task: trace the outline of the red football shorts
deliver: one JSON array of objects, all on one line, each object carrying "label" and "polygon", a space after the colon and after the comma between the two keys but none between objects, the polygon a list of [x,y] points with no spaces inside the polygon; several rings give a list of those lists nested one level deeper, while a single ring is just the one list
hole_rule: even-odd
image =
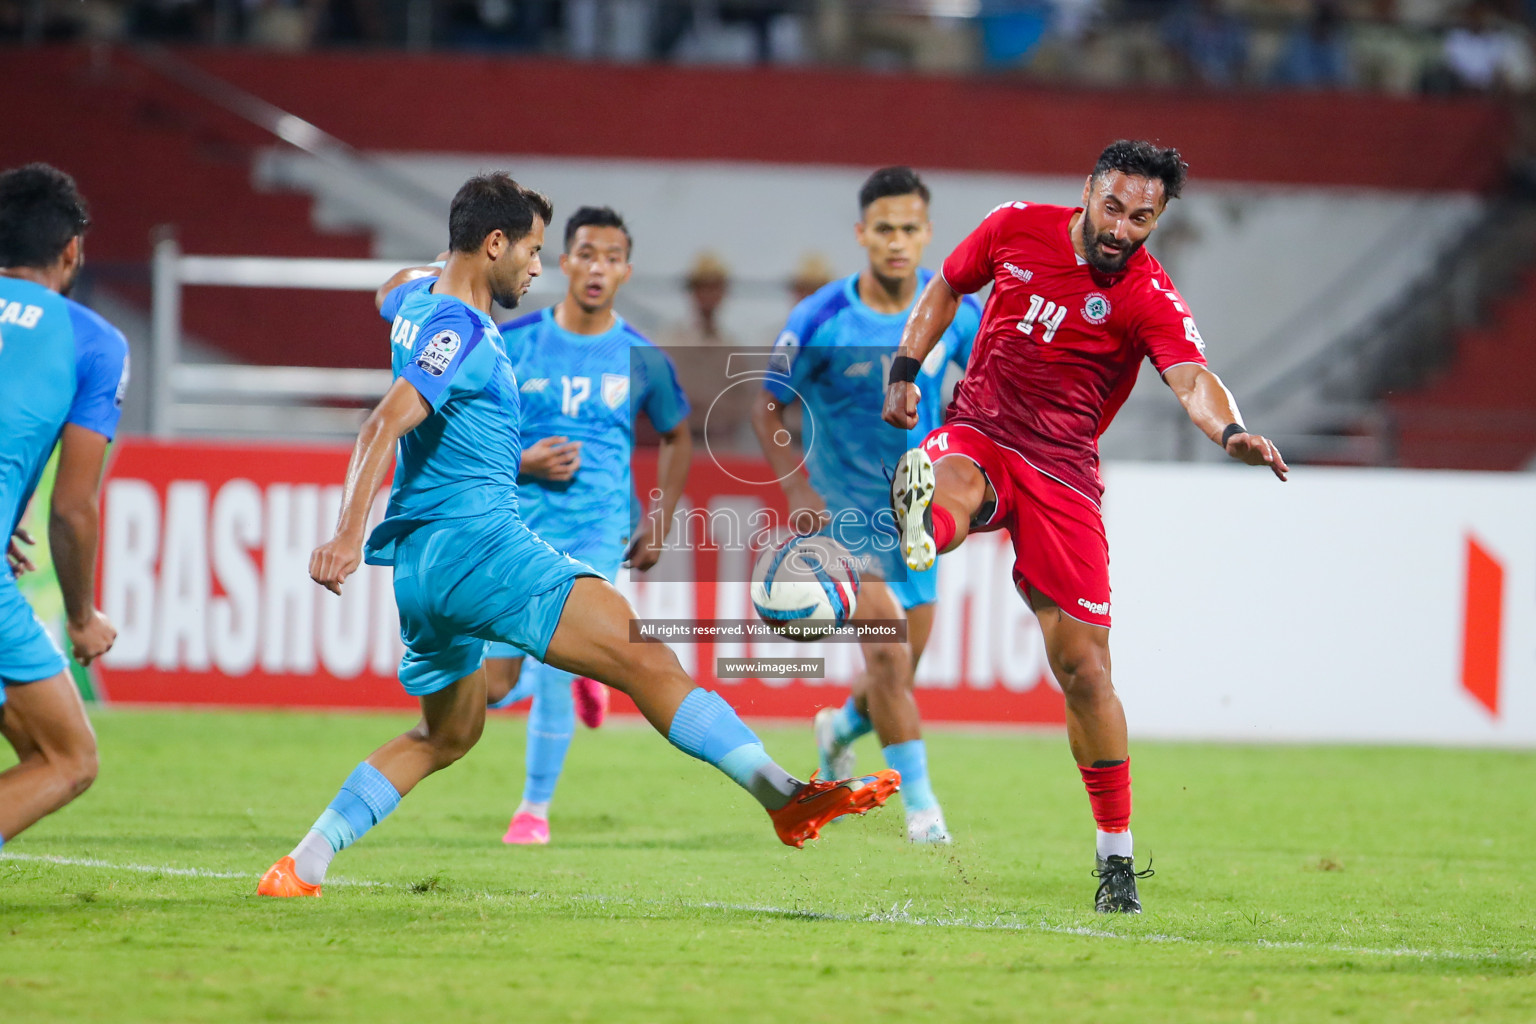
[{"label": "red football shorts", "polygon": [[1010,535],[1015,555],[1013,581],[1026,601],[1031,587],[1056,603],[1067,616],[1108,628],[1111,624],[1111,597],[1107,540],[1100,511],[1088,497],[1034,468],[1021,454],[990,439],[977,428],[963,424],[949,424],[932,431],[922,447],[934,462],[961,455],[979,466],[997,494],[997,506],[987,523],[971,527],[975,533],[1006,529]]}]

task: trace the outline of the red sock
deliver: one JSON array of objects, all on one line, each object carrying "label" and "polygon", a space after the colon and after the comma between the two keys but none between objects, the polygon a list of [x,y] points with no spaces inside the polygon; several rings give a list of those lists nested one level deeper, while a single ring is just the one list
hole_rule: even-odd
[{"label": "red sock", "polygon": [[935,504],[930,506],[933,529],[933,538],[938,552],[942,553],[954,538],[956,531],[956,525],[952,514],[941,505]]},{"label": "red sock", "polygon": [[1128,832],[1132,804],[1129,759],[1118,764],[1102,768],[1079,766],[1088,794],[1093,815],[1098,828],[1105,832]]}]

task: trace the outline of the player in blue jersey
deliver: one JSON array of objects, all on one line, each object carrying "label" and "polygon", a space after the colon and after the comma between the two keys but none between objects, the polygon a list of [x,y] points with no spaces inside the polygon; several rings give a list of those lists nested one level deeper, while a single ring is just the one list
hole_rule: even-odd
[{"label": "player in blue jersey", "polygon": [[[128,347],[121,333],[89,309],[67,298],[83,263],[83,236],[89,224],[85,205],[69,176],[47,165],[34,164],[0,173],[0,512],[8,537],[30,541],[17,527],[55,445],[60,451],[49,515],[49,540],[67,615],[66,631],[76,659],[86,665],[110,649],[117,632],[95,605],[94,571],[98,542],[99,491],[107,447],[116,430],[128,375]],[[21,595],[13,574],[32,567],[14,539],[6,552],[9,571],[0,570],[0,731],[15,749],[19,763],[0,773],[0,848],[39,819],[71,801],[91,785],[98,771],[95,738],[64,657]]]},{"label": "player in blue jersey", "polygon": [[[438,280],[392,288],[382,306],[390,316],[394,383],[360,430],[345,481],[336,535],[313,552],[310,577],[336,594],[362,563],[391,565],[405,651],[398,673],[405,690],[419,699],[423,717],[418,725],[381,746],[355,769],[300,843],[262,876],[257,893],[277,897],[318,896],[331,859],[385,817],[421,779],[455,761],[477,742],[484,726],[488,690],[483,665],[488,642],[504,642],[556,668],[594,678],[627,693],[652,725],[681,750],[718,767],[762,803],[784,843],[800,846],[832,818],[881,804],[900,780],[893,771],[853,780],[800,782],[781,769],[720,696],[695,686],[665,644],[630,642],[629,623],[636,615],[621,595],[592,568],[550,547],[519,516],[520,391],[500,333],[490,314],[494,302],[512,309],[541,270],[539,254],[552,209],[547,198],[498,173],[473,177],[456,194],[449,213],[450,252]],[[397,463],[386,517],[365,539],[369,509],[391,459]]]},{"label": "player in blue jersey", "polygon": [[[918,443],[942,421],[941,392],[947,366],[965,367],[982,312],[970,297],[922,367],[919,425],[906,435],[880,420],[885,377],[912,303],[933,275],[918,265],[931,235],[928,188],[910,167],[889,167],[874,172],[861,187],[857,239],[868,255],[868,266],[857,274],[828,284],[796,306],[774,349],[789,365],[788,374],[767,377],[752,418],[759,441],[787,496],[793,528],[802,533],[824,528],[861,562],[863,579],[855,620],[907,620],[907,643],[863,642],[865,667],[845,705],[817,713],[814,728],[823,773],[836,778],[853,769],[852,742],[872,730],[878,734],[888,766],[900,772],[910,841],[949,843],[949,833],[930,782],[918,709],[912,692],[914,672],[932,629],[938,568],[918,573],[906,568],[896,543],[897,529],[889,507],[889,474],[906,448]],[[802,447],[797,451],[785,423],[784,410],[803,402]]]},{"label": "player in blue jersey", "polygon": [[[630,277],[632,238],[622,218],[610,208],[581,207],[566,222],[560,266],[568,279],[567,295],[555,306],[500,325],[521,388],[523,456],[518,482],[522,518],[543,540],[613,579],[623,564],[642,571],[656,564],[692,459],[688,404],[669,358],[615,313],[617,291]],[[543,844],[549,841],[549,810],[574,730],[578,702],[587,725],[596,727],[606,710],[608,691],[602,684],[535,661],[524,661],[521,649],[493,642],[486,657],[489,706],[502,708],[532,697],[527,729],[526,778],[523,796],[502,840],[510,844]],[[642,411],[660,435],[656,500],[636,525],[631,518],[634,493],[630,470],[635,414]]]}]

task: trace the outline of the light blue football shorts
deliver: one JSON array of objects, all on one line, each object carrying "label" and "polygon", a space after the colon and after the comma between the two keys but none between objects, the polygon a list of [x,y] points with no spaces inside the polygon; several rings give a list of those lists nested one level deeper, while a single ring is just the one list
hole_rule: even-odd
[{"label": "light blue football shorts", "polygon": [[[611,583],[616,577],[623,561],[623,545],[606,534],[594,534],[570,543],[561,543],[558,538],[548,541],[550,545],[593,570],[592,575],[600,575]],[[485,657],[489,659],[523,658],[526,651],[508,643],[492,641],[488,646]]]},{"label": "light blue football shorts", "polygon": [[395,541],[394,588],[405,649],[398,676],[406,692],[416,697],[436,693],[476,670],[484,661],[488,642],[508,643],[517,652],[543,658],[576,578],[600,575],[587,565],[553,549],[515,516],[494,518],[443,520],[422,525]]},{"label": "light blue football shorts", "polygon": [[23,684],[50,678],[67,669],[67,662],[57,646],[20,592],[18,585],[7,569],[0,568],[0,685],[0,704],[5,703],[4,686]]},{"label": "light blue football shorts", "polygon": [[849,550],[860,566],[861,576],[876,577],[886,582],[903,609],[934,603],[937,597],[938,564],[922,572],[913,571],[905,565],[900,552],[898,535],[888,513],[873,520],[858,512],[834,512],[831,521],[824,531]]}]

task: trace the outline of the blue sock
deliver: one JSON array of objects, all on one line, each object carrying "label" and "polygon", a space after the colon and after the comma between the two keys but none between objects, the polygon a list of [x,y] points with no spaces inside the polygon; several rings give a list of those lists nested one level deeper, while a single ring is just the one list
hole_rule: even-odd
[{"label": "blue sock", "polygon": [[363,762],[348,776],[337,795],[310,829],[324,836],[334,850],[338,852],[353,843],[395,809],[401,798],[392,784],[373,765]]},{"label": "blue sock", "polygon": [[669,742],[685,753],[714,765],[752,795],[767,809],[774,810],[785,805],[803,784],[789,775],[772,760],[755,734],[743,724],[732,708],[714,692],[695,687],[684,699],[675,713],[668,735]]},{"label": "blue sock", "polygon": [[492,710],[505,709],[523,700],[533,697],[536,691],[536,682],[529,674],[537,675],[533,670],[535,665],[540,664],[529,658],[525,658],[517,682],[507,694],[499,700],[487,702],[487,709]]},{"label": "blue sock", "polygon": [[928,776],[925,741],[918,739],[884,747],[883,751],[887,765],[901,774],[900,791],[906,810],[910,812],[930,809],[939,806]]},{"label": "blue sock", "polygon": [[851,695],[833,718],[834,737],[838,743],[845,746],[872,731],[872,723],[867,717],[858,711],[855,698]]},{"label": "blue sock", "polygon": [[4,837],[0,835],[0,851],[3,851],[4,843]]},{"label": "blue sock", "polygon": [[571,690],[573,675],[527,659],[524,664],[523,675],[527,678],[532,668],[536,683],[534,698],[527,725],[526,777],[523,799],[528,803],[547,804],[552,800],[575,729],[574,701]]}]

